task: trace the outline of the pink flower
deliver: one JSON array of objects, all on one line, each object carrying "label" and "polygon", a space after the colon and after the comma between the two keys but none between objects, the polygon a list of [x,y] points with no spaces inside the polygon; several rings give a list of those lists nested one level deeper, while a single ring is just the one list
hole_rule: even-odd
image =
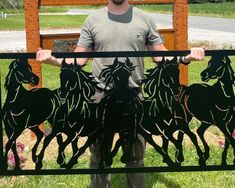
[{"label": "pink flower", "polygon": [[14,166],[15,164],[15,158],[13,154],[10,154],[8,157],[8,163],[10,166]]},{"label": "pink flower", "polygon": [[17,141],[16,146],[20,151],[24,151],[25,147],[25,145],[19,142],[18,143]]},{"label": "pink flower", "polygon": [[235,131],[232,132],[232,136],[235,140]]},{"label": "pink flower", "polygon": [[218,143],[220,147],[224,148],[225,144],[223,140],[219,140]]}]

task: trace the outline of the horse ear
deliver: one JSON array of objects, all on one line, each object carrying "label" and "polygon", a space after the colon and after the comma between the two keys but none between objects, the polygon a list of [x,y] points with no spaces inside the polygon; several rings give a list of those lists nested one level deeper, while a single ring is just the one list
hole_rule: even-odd
[{"label": "horse ear", "polygon": [[174,56],[174,58],[172,60],[173,63],[177,63],[177,58],[178,60],[177,56]]},{"label": "horse ear", "polygon": [[77,63],[77,58],[75,58],[74,60],[74,64],[76,67]]},{"label": "horse ear", "polygon": [[62,61],[62,67],[66,67],[67,65],[67,64],[65,60],[65,57]]},{"label": "horse ear", "polygon": [[162,62],[163,64],[166,63],[166,60],[164,56],[162,56],[161,64]]},{"label": "horse ear", "polygon": [[15,59],[17,60],[13,60],[10,65],[9,68],[10,69],[15,69],[18,63],[19,63],[19,59]]},{"label": "horse ear", "polygon": [[126,63],[130,68],[132,65],[132,63],[131,63],[129,58],[127,56],[126,58]]},{"label": "horse ear", "polygon": [[127,56],[126,61],[126,65],[130,70],[130,71],[134,70],[136,66],[132,66],[134,65],[131,63],[129,58]]},{"label": "horse ear", "polygon": [[118,63],[118,57],[116,57],[114,61],[114,65],[117,65]]},{"label": "horse ear", "polygon": [[77,62],[77,58],[75,58],[73,64],[74,69],[76,69],[78,66]]},{"label": "horse ear", "polygon": [[230,65],[231,61],[230,58],[227,56],[224,57],[226,61],[226,63],[229,63]]}]

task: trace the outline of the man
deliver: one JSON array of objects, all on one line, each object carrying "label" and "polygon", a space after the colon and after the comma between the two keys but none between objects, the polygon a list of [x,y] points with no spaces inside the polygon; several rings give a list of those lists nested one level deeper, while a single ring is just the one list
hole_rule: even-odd
[{"label": "man", "polygon": [[[129,5],[128,0],[108,0],[108,4],[107,7],[100,9],[95,13],[87,17],[81,30],[81,35],[75,52],[106,51],[144,51],[146,48],[151,51],[158,51],[167,50],[163,44],[155,25],[153,21],[148,14],[139,9],[133,7]],[[140,88],[142,79],[144,78],[144,63],[143,58],[131,58],[131,62],[134,63],[135,69],[132,73],[129,83],[130,88]],[[128,163],[126,167],[135,167],[144,165],[143,161],[145,149],[145,141],[140,135],[139,138],[132,149],[135,160]],[[104,81],[98,79],[101,71],[106,66],[105,65],[113,63],[113,58],[93,58],[92,73],[94,74],[95,78],[105,85]],[[111,177],[108,174],[104,175],[91,175],[91,188],[103,188],[110,187]],[[133,174],[127,174],[127,186],[134,188],[138,187],[142,188],[145,186],[144,175],[140,173],[135,173]],[[37,59],[38,61],[60,66],[61,62],[51,55],[51,51],[39,49],[37,53]],[[98,142],[90,147],[91,154],[90,165],[93,168],[97,168],[100,160],[100,146]],[[204,50],[201,48],[192,48],[190,54],[182,58],[181,61],[188,62],[195,60],[202,60],[204,57]],[[78,64],[82,65],[86,63],[88,59],[86,58],[81,58],[77,60]],[[160,61],[159,57],[153,57],[153,61]]]}]

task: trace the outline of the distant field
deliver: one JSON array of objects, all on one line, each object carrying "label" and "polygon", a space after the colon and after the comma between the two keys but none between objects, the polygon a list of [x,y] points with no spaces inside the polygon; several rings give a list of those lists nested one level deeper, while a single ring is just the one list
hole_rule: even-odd
[{"label": "distant field", "polygon": [[[82,24],[87,16],[83,15],[66,15],[62,16],[54,15],[47,16],[43,15],[41,16],[40,17],[40,28],[43,29],[48,29],[55,28],[53,29],[60,28],[77,28],[81,27]],[[0,17],[0,30],[24,30],[25,28],[25,19],[23,15],[18,16],[16,15],[11,15],[6,18],[7,19],[1,19]]]}]

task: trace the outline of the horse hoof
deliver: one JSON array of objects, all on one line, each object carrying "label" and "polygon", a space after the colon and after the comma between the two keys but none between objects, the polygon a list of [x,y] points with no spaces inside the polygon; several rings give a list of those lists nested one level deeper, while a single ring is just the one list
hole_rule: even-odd
[{"label": "horse hoof", "polygon": [[163,159],[164,164],[165,163],[169,166],[176,166],[176,162],[175,164],[170,158],[168,159]]},{"label": "horse hoof", "polygon": [[38,156],[32,156],[32,160],[35,164],[37,161]]},{"label": "horse hoof", "polygon": [[111,158],[107,159],[105,161],[106,166],[111,166],[113,162],[113,159]]},{"label": "horse hoof", "polygon": [[102,161],[100,161],[99,165],[99,169],[104,169],[104,162]]},{"label": "horse hoof", "polygon": [[222,161],[221,164],[221,166],[227,166],[227,162],[226,161]]},{"label": "horse hoof", "polygon": [[120,160],[121,160],[121,162],[126,164],[127,163],[131,161],[130,157],[129,157],[125,155],[123,155]]},{"label": "horse hoof", "polygon": [[60,165],[60,168],[67,168],[67,167],[66,163],[62,163],[58,165]]},{"label": "horse hoof", "polygon": [[204,153],[203,156],[206,162],[207,158],[208,160],[210,156],[209,153]]},{"label": "horse hoof", "polygon": [[57,164],[60,165],[60,166],[65,164],[65,161],[63,160],[57,159]]},{"label": "horse hoof", "polygon": [[176,159],[176,163],[182,163],[184,160],[184,156],[177,156]]},{"label": "horse hoof", "polygon": [[43,163],[36,163],[35,170],[41,170],[43,165],[41,164]]},{"label": "horse hoof", "polygon": [[176,162],[175,161],[174,166],[179,167],[181,166],[182,162],[179,162],[177,159]]},{"label": "horse hoof", "polygon": [[66,164],[65,163],[65,168],[68,169],[72,169],[74,165],[75,165],[79,162],[75,161],[69,161],[66,166]]},{"label": "horse hoof", "polygon": [[69,170],[73,168],[74,164],[71,162],[70,162],[64,167],[68,170]]},{"label": "horse hoof", "polygon": [[3,170],[7,170],[8,169],[8,165],[9,164],[5,163],[2,165],[3,169]]},{"label": "horse hoof", "polygon": [[21,170],[20,166],[15,166],[14,171],[20,171]]},{"label": "horse hoof", "polygon": [[205,160],[199,160],[199,166],[206,166],[206,164]]}]

